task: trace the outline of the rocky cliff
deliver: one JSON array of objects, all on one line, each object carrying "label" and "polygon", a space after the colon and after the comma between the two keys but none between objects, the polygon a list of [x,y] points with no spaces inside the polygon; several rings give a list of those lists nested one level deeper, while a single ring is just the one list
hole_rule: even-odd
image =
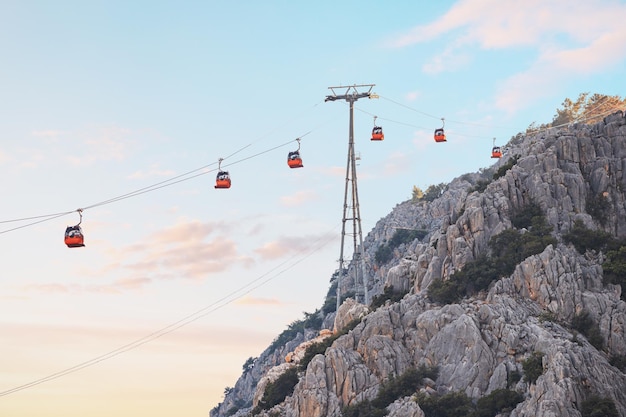
[{"label": "rocky cliff", "polygon": [[[626,310],[616,258],[626,243],[626,120],[620,111],[593,125],[579,124],[515,137],[507,144],[505,155],[491,168],[454,179],[436,199],[403,202],[377,224],[364,241],[372,302],[367,306],[347,298],[338,313],[319,311],[321,325],[285,334],[252,363],[220,404],[211,411],[211,417],[239,416],[372,416],[487,415],[549,417],[587,416],[601,408],[605,415],[626,416]],[[352,290],[353,265],[342,285],[342,294]],[[268,386],[274,394],[284,388],[284,395],[269,405]],[[421,232],[393,240],[400,228]],[[607,259],[612,260],[613,281],[606,278]],[[381,248],[391,253],[383,259]],[[319,334],[320,327],[333,331]]]}]

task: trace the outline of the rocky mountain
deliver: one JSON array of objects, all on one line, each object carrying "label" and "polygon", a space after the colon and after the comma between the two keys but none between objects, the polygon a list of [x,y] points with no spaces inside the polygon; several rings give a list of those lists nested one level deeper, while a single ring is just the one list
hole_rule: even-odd
[{"label": "rocky mountain", "polygon": [[[242,416],[411,416],[492,416],[529,417],[626,416],[626,304],[622,286],[626,284],[626,119],[620,111],[593,125],[577,124],[514,137],[506,146],[504,156],[490,168],[456,178],[434,197],[400,203],[367,236],[363,244],[369,276],[369,293],[374,296],[367,306],[348,297],[335,315],[332,286],[327,306],[286,330],[260,356],[246,364],[243,375],[211,412],[211,417]],[[354,265],[350,266],[342,283],[342,294],[353,292]]]}]

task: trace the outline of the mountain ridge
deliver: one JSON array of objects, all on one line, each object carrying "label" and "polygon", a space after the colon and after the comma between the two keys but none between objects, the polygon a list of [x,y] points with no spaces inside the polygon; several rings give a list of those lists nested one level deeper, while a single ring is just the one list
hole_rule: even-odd
[{"label": "mountain ridge", "polygon": [[[433,201],[406,201],[399,204],[370,231],[363,242],[373,301],[368,307],[348,297],[336,314],[323,308],[308,318],[311,326],[290,332],[248,364],[235,386],[227,391],[223,402],[210,411],[211,417],[260,415],[265,416],[428,416],[437,401],[445,401],[455,394],[470,401],[463,406],[473,410],[486,398],[504,393],[517,401],[495,411],[513,417],[583,416],[587,406],[606,405],[620,415],[626,415],[626,373],[610,361],[626,357],[626,307],[619,284],[605,282],[602,265],[608,260],[606,250],[588,250],[581,254],[568,238],[576,240],[575,225],[618,239],[626,238],[626,120],[621,110],[592,125],[579,123],[514,137],[506,146],[506,155],[492,167],[453,179]],[[383,402],[379,397],[410,370],[436,368],[436,377],[423,377],[414,385]],[[393,236],[402,228],[425,232],[411,240],[395,242]],[[340,293],[353,292],[354,265],[349,265]],[[334,275],[326,304],[334,306],[332,285],[337,285]],[[390,259],[380,259],[381,248],[391,251]]]}]

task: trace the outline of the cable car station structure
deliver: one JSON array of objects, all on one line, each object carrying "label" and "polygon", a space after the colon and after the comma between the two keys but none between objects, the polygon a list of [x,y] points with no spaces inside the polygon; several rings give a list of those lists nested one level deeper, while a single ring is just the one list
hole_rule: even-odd
[{"label": "cable car station structure", "polygon": [[348,220],[352,221],[352,233],[348,233],[353,237],[353,264],[355,268],[355,299],[368,305],[369,299],[367,286],[368,282],[365,266],[362,231],[358,191],[356,165],[356,156],[354,148],[354,102],[362,98],[379,98],[376,94],[371,92],[374,84],[330,87],[332,94],[326,96],[325,101],[346,100],[349,104],[349,128],[348,147],[343,208],[341,243],[339,262],[339,272],[337,278],[337,312],[341,304],[341,283],[343,279],[345,262],[344,253],[345,240],[347,232],[345,227]]}]

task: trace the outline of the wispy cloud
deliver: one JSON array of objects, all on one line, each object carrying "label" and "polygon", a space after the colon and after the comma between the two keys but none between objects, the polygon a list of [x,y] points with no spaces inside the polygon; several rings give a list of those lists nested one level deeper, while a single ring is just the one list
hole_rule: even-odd
[{"label": "wispy cloud", "polygon": [[29,293],[35,293],[52,295],[67,294],[83,294],[87,293],[100,294],[118,294],[132,290],[137,291],[142,289],[147,285],[151,283],[153,279],[147,278],[123,278],[109,283],[87,284],[75,284],[59,283],[31,284],[22,287],[22,291]]},{"label": "wispy cloud", "polygon": [[389,47],[399,48],[432,41],[446,36],[450,37],[442,51],[424,64],[423,70],[428,73],[459,70],[466,66],[480,50],[523,48],[536,51],[535,57],[526,68],[501,82],[496,95],[496,106],[511,113],[526,106],[552,92],[569,79],[601,72],[611,68],[626,58],[626,49],[622,47],[626,42],[626,5],[620,2],[601,0],[581,2],[532,0],[514,5],[496,0],[461,0],[446,13],[438,19],[428,24],[418,26],[388,42]]},{"label": "wispy cloud", "polygon": [[55,139],[62,135],[64,132],[60,130],[49,129],[47,130],[41,130],[33,131],[32,134],[33,136],[38,137],[50,139]]},{"label": "wispy cloud", "polygon": [[281,197],[280,200],[283,205],[290,207],[303,205],[304,204],[315,200],[319,198],[319,197],[315,191],[307,190],[301,190],[292,195],[286,196]]},{"label": "wispy cloud", "polygon": [[[129,271],[131,277],[145,277],[153,279],[190,279],[199,280],[207,278],[209,275],[224,271],[236,265],[250,267],[254,262],[252,257],[240,254],[236,243],[226,236],[233,234],[233,226],[222,222],[213,222],[205,223],[195,220],[181,222],[171,227],[156,232],[137,243],[123,247],[111,249],[109,266],[117,270],[122,269]],[[135,280],[119,281],[114,284],[115,289],[140,287],[150,282],[144,278]]]},{"label": "wispy cloud", "polygon": [[80,154],[68,155],[67,160],[71,163],[78,166],[84,166],[89,165],[98,160],[123,160],[127,157],[134,145],[134,141],[132,137],[132,131],[129,129],[114,126],[110,127],[103,127],[98,129],[94,132],[89,132],[85,133],[86,138],[82,140],[82,151]]},{"label": "wispy cloud", "polygon": [[382,172],[384,176],[389,177],[408,172],[411,165],[411,162],[408,155],[404,153],[398,152],[393,153],[389,154],[383,164],[384,164]]},{"label": "wispy cloud", "polygon": [[291,255],[295,253],[305,252],[311,249],[322,240],[328,237],[325,233],[318,235],[294,236],[282,236],[275,240],[266,243],[254,251],[264,260],[272,260]]}]

